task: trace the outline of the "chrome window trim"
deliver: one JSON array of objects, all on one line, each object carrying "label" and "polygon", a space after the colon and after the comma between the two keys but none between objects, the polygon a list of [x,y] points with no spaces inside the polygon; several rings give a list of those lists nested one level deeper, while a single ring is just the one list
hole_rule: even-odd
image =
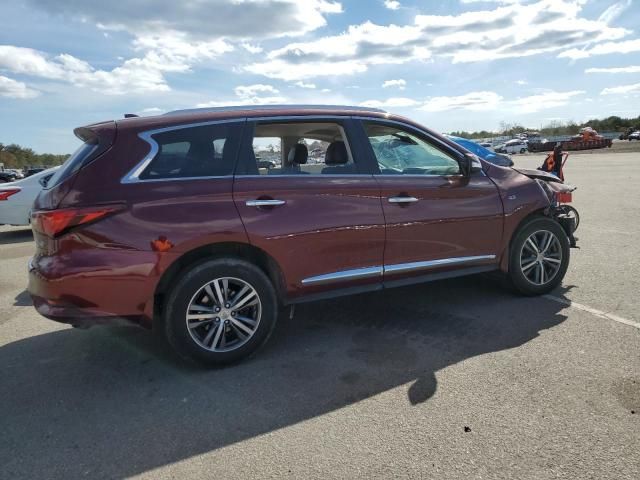
[{"label": "chrome window trim", "polygon": [[373,267],[367,267],[340,271],[306,278],[301,281],[302,285],[307,285],[311,284],[316,285],[334,282],[335,281],[360,279],[375,276],[382,276],[383,272],[383,268],[380,266],[375,266]]},{"label": "chrome window trim", "polygon": [[170,181],[182,181],[189,180],[225,178],[232,178],[234,175],[214,176],[184,177],[176,178],[140,179],[139,177],[144,171],[155,157],[159,150],[159,145],[151,136],[170,131],[227,123],[245,123],[247,118],[241,118],[215,120],[185,124],[174,125],[146,131],[139,133],[138,137],[150,145],[150,150],[141,161],[122,178],[120,182],[122,184],[140,183]]},{"label": "chrome window trim", "polygon": [[161,114],[164,116],[193,113],[206,113],[229,112],[252,111],[291,110],[296,109],[339,111],[348,111],[378,113],[389,113],[382,109],[371,107],[340,105],[326,105],[304,104],[275,104],[273,105],[241,105],[222,107],[211,107],[187,109],[183,109],[171,111]]},{"label": "chrome window trim", "polygon": [[484,255],[446,258],[433,260],[413,262],[380,266],[365,267],[361,268],[339,271],[306,278],[300,282],[304,285],[316,285],[330,283],[338,281],[366,278],[377,276],[382,276],[387,273],[400,273],[433,268],[444,266],[461,264],[496,259],[496,254]]}]

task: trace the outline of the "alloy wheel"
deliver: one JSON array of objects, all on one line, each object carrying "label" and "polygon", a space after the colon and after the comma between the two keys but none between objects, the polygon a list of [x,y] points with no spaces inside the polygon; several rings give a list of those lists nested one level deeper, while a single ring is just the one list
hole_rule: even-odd
[{"label": "alloy wheel", "polygon": [[554,233],[547,230],[540,230],[533,233],[527,238],[522,247],[520,254],[520,268],[525,278],[531,283],[539,286],[544,285],[552,281],[559,271],[562,264],[562,250],[560,241]]},{"label": "alloy wheel", "polygon": [[256,289],[246,281],[237,278],[227,277],[222,277],[209,282],[202,286],[191,299],[186,311],[186,325],[192,339],[201,347],[209,351],[218,352],[227,352],[238,348],[245,344],[251,339],[258,328],[262,311],[262,304]]}]

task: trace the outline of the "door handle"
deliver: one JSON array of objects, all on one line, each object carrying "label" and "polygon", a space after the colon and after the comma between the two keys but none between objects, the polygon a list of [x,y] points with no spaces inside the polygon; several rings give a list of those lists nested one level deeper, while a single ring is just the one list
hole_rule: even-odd
[{"label": "door handle", "polygon": [[419,201],[419,199],[415,197],[407,196],[393,196],[395,197],[390,197],[388,198],[388,202],[393,204],[410,203],[414,203]]},{"label": "door handle", "polygon": [[286,204],[286,201],[282,200],[272,199],[257,199],[255,200],[248,200],[245,202],[246,206],[253,207],[269,207],[280,206]]}]

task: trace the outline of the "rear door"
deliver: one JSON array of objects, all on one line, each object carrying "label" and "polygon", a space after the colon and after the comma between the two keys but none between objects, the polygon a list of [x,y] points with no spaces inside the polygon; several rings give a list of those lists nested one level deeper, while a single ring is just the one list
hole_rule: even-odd
[{"label": "rear door", "polygon": [[378,185],[370,169],[363,161],[362,146],[351,142],[351,120],[347,118],[325,118],[297,117],[278,121],[268,119],[255,121],[248,126],[234,183],[234,200],[246,229],[250,242],[272,256],[282,269],[288,293],[291,297],[322,292],[334,288],[369,287],[381,284],[385,229]]},{"label": "rear door", "polygon": [[378,171],[374,176],[380,185],[382,205],[386,220],[386,243],[384,259],[385,283],[399,278],[454,269],[495,265],[503,229],[503,207],[496,187],[482,171],[473,173],[469,179],[461,175],[458,160],[458,154],[444,143],[408,125],[372,120],[362,122],[370,154],[376,160]]}]

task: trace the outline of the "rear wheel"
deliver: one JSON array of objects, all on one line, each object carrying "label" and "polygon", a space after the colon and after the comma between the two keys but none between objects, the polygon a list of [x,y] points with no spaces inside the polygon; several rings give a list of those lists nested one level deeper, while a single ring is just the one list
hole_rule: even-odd
[{"label": "rear wheel", "polygon": [[568,267],[570,252],[569,240],[563,229],[556,221],[541,217],[532,220],[521,227],[514,236],[510,247],[509,279],[516,290],[525,295],[541,295],[549,292],[560,284]]},{"label": "rear wheel", "polygon": [[522,148],[520,150],[521,155],[522,153],[523,155],[526,151],[526,149]]},{"label": "rear wheel", "polygon": [[253,264],[237,259],[226,258],[204,262],[194,267],[180,278],[169,297],[164,317],[166,339],[181,356],[210,365],[221,365],[236,362],[252,354],[267,340],[275,325],[277,318],[277,301],[274,288],[267,276]]}]

